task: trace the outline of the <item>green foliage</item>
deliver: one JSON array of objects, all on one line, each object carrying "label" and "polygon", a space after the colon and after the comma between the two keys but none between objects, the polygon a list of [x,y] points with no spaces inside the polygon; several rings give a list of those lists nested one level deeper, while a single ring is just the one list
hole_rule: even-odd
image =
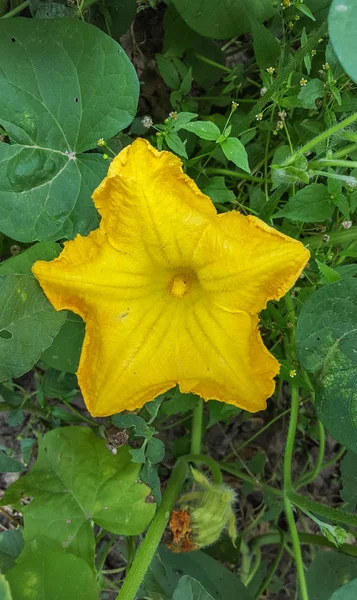
[{"label": "green foliage", "polygon": [[306,574],[309,596],[309,600],[332,600],[331,595],[339,588],[348,582],[356,578],[357,572],[357,564],[355,558],[347,556],[341,553],[334,551],[325,551],[319,550],[316,555]]},{"label": "green foliage", "polygon": [[10,587],[3,574],[0,574],[0,596],[1,600],[14,600],[11,593]]},{"label": "green foliage", "polygon": [[19,461],[9,456],[4,452],[0,450],[0,473],[14,473],[23,471],[25,469],[25,465]]},{"label": "green foliage", "polygon": [[258,66],[262,69],[266,69],[275,66],[278,60],[280,52],[280,46],[278,41],[271,31],[262,24],[254,20],[252,23],[253,48]]},{"label": "green foliage", "polygon": [[340,467],[342,487],[340,494],[343,501],[347,503],[351,511],[354,511],[357,501],[357,456],[353,451],[348,451],[342,459]]},{"label": "green foliage", "polygon": [[[105,175],[106,167],[100,154],[83,154],[87,150],[94,148],[99,137],[109,138],[128,125],[135,116],[138,92],[138,81],[132,65],[118,44],[97,29],[75,20],[16,19],[10,22],[0,21],[0,57],[6,56],[6,67],[0,71],[0,102],[1,122],[13,144],[0,144],[0,168],[1,190],[0,229],[14,239],[25,242],[73,237],[78,233],[87,234],[97,223],[96,212],[89,196]],[[51,75],[54,64],[56,76]]]},{"label": "green foliage", "polygon": [[316,222],[320,222],[324,221],[332,216],[334,210],[334,206],[330,198],[327,187],[321,183],[313,183],[300,190],[285,204],[284,208],[275,213],[274,217],[286,217],[293,221]]},{"label": "green foliage", "polygon": [[357,301],[357,280],[352,278],[338,281],[316,291],[305,304],[301,311],[297,327],[297,337],[296,341],[298,357],[303,367],[315,376],[316,380],[317,402],[317,410],[319,417],[329,432],[339,441],[351,450],[357,453],[357,423],[356,412],[357,400],[355,351],[356,343]]},{"label": "green foliage", "polygon": [[213,597],[205,591],[201,584],[196,580],[191,577],[187,576],[183,576],[180,580],[176,588],[173,596],[173,600],[213,600]]},{"label": "green foliage", "polygon": [[346,72],[354,82],[357,82],[357,67],[355,59],[357,51],[356,26],[357,28],[357,6],[354,0],[332,0],[329,16],[329,31],[333,47],[339,61]]},{"label": "green foliage", "polygon": [[357,593],[357,579],[355,579],[347,583],[333,593],[329,600],[355,600]]},{"label": "green foliage", "polygon": [[154,515],[156,505],[144,502],[151,491],[146,485],[138,481],[140,466],[132,463],[128,447],[122,446],[116,455],[112,455],[105,445],[105,441],[97,437],[89,428],[79,427],[68,427],[49,431],[40,442],[37,462],[28,474],[10,486],[2,501],[3,505],[9,503],[20,508],[23,494],[34,497],[32,502],[23,508],[25,525],[24,536],[26,544],[35,540],[40,540],[51,547],[55,544],[87,562],[90,568],[94,567],[94,538],[91,520],[114,533],[125,535],[135,535],[143,531]]},{"label": "green foliage", "polygon": [[251,23],[255,21],[261,23],[273,15],[275,11],[270,0],[251,0],[248,10],[245,0],[197,0],[193,3],[188,0],[173,0],[175,6],[183,18],[190,27],[202,35],[214,38],[224,38],[236,36],[251,31]]},{"label": "green foliage", "polygon": [[56,312],[45,297],[37,282],[33,277],[26,275],[15,275],[9,274],[0,277],[0,305],[1,309],[0,324],[0,381],[4,381],[13,377],[17,377],[30,370],[35,363],[40,357],[42,352],[49,346],[52,340],[59,330],[66,317],[66,311]]},{"label": "green foliage", "polygon": [[53,598],[60,600],[74,599],[79,600],[94,600],[98,598],[99,590],[93,572],[84,560],[72,554],[64,553],[60,545],[47,545],[41,540],[36,540],[32,542],[27,543],[14,568],[7,572],[6,578],[10,585],[13,600],[40,600],[53,600]]},{"label": "green foliage", "polygon": [[[17,529],[18,530],[12,530],[4,531],[0,533],[0,569],[2,573],[5,573],[14,566],[16,558],[19,556],[23,549],[24,544],[23,537],[21,530]],[[1,599],[1,593],[0,596]]]}]

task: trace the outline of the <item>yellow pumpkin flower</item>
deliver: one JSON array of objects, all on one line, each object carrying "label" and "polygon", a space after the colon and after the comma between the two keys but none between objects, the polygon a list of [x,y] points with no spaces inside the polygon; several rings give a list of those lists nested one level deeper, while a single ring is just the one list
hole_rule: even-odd
[{"label": "yellow pumpkin flower", "polygon": [[37,261],[32,270],[56,310],[69,309],[80,315],[86,323],[86,332],[78,372],[78,379],[88,409],[93,416],[106,416],[125,410],[136,409],[177,384],[183,393],[194,392],[206,399],[216,399],[255,412],[265,408],[267,399],[274,390],[274,378],[280,365],[264,346],[259,331],[257,314],[270,299],[279,299],[293,285],[309,258],[309,253],[301,243],[280,233],[255,217],[246,217],[234,211],[218,215],[211,201],[182,170],[181,160],[169,152],[158,152],[145,140],[139,139],[122,151],[111,163],[107,176],[94,193],[93,200],[102,218],[99,229],[66,243],[60,256],[51,262]]}]

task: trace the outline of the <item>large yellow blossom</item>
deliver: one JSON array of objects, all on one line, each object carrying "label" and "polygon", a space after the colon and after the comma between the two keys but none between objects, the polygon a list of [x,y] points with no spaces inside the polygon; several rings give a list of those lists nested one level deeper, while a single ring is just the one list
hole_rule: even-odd
[{"label": "large yellow blossom", "polygon": [[269,300],[282,297],[294,283],[308,260],[309,253],[301,243],[282,234],[254,217],[246,217],[234,211],[218,215],[211,201],[182,170],[181,161],[170,152],[158,152],[145,140],[139,139],[120,153],[111,163],[108,175],[94,193],[93,198],[102,219],[100,227],[85,238],[80,236],[66,243],[62,255],[50,262],[37,261],[32,270],[56,310],[71,309],[86,321],[86,333],[78,373],[79,384],[90,413],[95,416],[107,416],[125,409],[133,410],[179,383],[182,392],[194,392],[206,399],[217,399],[254,412],[265,408],[267,399],[274,390],[274,377],[280,368],[277,362],[264,346],[259,331],[257,314]]}]

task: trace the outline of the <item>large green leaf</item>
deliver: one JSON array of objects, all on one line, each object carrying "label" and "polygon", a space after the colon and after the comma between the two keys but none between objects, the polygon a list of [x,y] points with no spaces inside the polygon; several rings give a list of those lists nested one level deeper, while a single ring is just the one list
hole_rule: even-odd
[{"label": "large green leaf", "polygon": [[214,600],[212,596],[206,591],[198,581],[191,577],[185,575],[180,579],[173,596],[173,600]]},{"label": "large green leaf", "polygon": [[66,311],[55,311],[43,293],[37,282],[33,277],[22,274],[16,275],[9,274],[0,277],[0,381],[4,381],[14,377],[18,377],[30,370],[45,349],[51,344],[52,340],[59,330],[66,317]]},{"label": "large green leaf", "polygon": [[41,357],[44,362],[50,366],[60,371],[71,373],[76,373],[78,367],[85,330],[85,325],[82,318],[68,310],[67,318],[63,325],[54,339],[51,345],[44,352]]},{"label": "large green leaf", "polygon": [[[22,532],[21,530],[8,530],[0,533],[0,571],[4,573],[14,566],[15,560],[20,554],[23,548],[24,544]],[[1,593],[0,596],[1,599]]]},{"label": "large green leaf", "polygon": [[[12,504],[23,511],[25,524],[24,534],[26,542],[42,537],[57,543],[70,552],[84,559],[92,566],[94,558],[94,538],[91,520],[115,534],[134,535],[141,533],[146,527],[154,515],[155,505],[145,501],[150,492],[150,488],[137,480],[142,465],[132,463],[129,451],[126,446],[119,448],[117,455],[113,455],[106,447],[105,440],[97,437],[88,427],[66,427],[48,432],[40,442],[37,462],[29,473],[11,485],[2,500],[2,504]],[[34,497],[29,505],[22,507],[20,500],[23,494]]]},{"label": "large green leaf", "polygon": [[325,551],[319,550],[307,571],[306,577],[309,596],[309,600],[329,600],[333,592],[351,580],[357,578],[357,562],[355,558],[335,551]]},{"label": "large green leaf", "polygon": [[348,451],[341,462],[340,469],[342,488],[340,491],[340,496],[343,501],[349,505],[347,509],[351,512],[354,512],[357,501],[357,456],[353,451]]},{"label": "large green leaf", "polygon": [[11,594],[10,587],[3,574],[0,574],[0,600],[14,600]]},{"label": "large green leaf", "polygon": [[356,34],[357,26],[357,4],[355,0],[333,0],[330,10],[328,22],[330,38],[335,52],[341,64],[347,73],[356,84],[357,82],[357,65],[356,61],[357,49],[357,38]]},{"label": "large green leaf", "polygon": [[11,144],[0,144],[0,229],[10,237],[22,241],[44,240],[74,237],[76,233],[86,234],[97,225],[97,215],[89,195],[105,175],[106,167],[101,154],[82,154],[87,150],[94,148],[99,137],[108,139],[127,126],[135,116],[138,96],[138,80],[134,69],[125,53],[117,43],[98,29],[75,19],[29,19],[17,18],[10,21],[0,21],[0,122],[9,135]]},{"label": "large green leaf", "polygon": [[84,560],[71,554],[67,554],[59,547],[55,549],[49,548],[41,541],[35,541],[25,545],[24,550],[17,561],[16,566],[7,573],[6,577],[10,585],[13,600],[97,600],[99,593],[94,574]]},{"label": "large green leaf", "polygon": [[251,596],[247,589],[236,575],[232,573],[220,563],[201,551],[193,552],[189,554],[175,554],[171,552],[165,547],[161,546],[159,550],[159,557],[170,579],[171,584],[179,572],[184,573],[197,580],[210,595],[216,600],[251,600]]},{"label": "large green leaf", "polygon": [[294,221],[315,222],[322,222],[331,217],[335,208],[327,188],[324,184],[318,183],[313,183],[306,186],[289,199],[283,208],[274,214],[274,217],[285,217]]},{"label": "large green leaf", "polygon": [[303,307],[298,320],[296,342],[298,358],[303,367],[315,376],[317,397],[317,409],[319,418],[333,437],[357,454],[357,285],[357,279],[349,278],[325,286],[314,293]]},{"label": "large green leaf", "polygon": [[333,593],[329,600],[356,600],[357,596],[357,579],[355,579],[344,585]]},{"label": "large green leaf", "polygon": [[186,23],[193,29],[202,35],[212,38],[225,38],[237,36],[247,32],[251,31],[251,23],[256,22],[262,23],[277,12],[270,0],[249,0],[249,4],[244,0],[194,0],[174,0],[172,1]]},{"label": "large green leaf", "polygon": [[61,251],[61,247],[57,244],[53,242],[41,242],[34,245],[19,254],[8,259],[0,264],[0,275],[13,274],[24,274],[31,275],[31,269],[34,263],[38,260],[43,260],[50,261],[57,257]]}]

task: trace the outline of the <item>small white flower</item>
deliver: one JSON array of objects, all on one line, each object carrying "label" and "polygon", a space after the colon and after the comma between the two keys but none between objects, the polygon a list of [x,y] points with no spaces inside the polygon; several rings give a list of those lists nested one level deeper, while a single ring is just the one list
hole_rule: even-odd
[{"label": "small white flower", "polygon": [[142,125],[146,128],[149,129],[153,124],[153,119],[150,117],[152,116],[145,115],[141,120]]},{"label": "small white flower", "polygon": [[342,227],[345,229],[350,229],[352,226],[352,221],[350,220],[346,220],[342,222]]}]

